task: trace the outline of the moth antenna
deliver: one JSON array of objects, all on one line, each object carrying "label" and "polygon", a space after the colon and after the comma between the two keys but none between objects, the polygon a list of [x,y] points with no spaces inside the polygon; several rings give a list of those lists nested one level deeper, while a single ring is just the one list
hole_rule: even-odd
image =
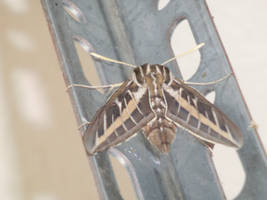
[{"label": "moth antenna", "polygon": [[125,82],[122,82],[113,84],[106,85],[92,86],[81,84],[72,84],[68,85],[66,89],[67,91],[71,88],[76,87],[80,87],[90,89],[94,89],[109,88],[114,88],[119,87]]},{"label": "moth antenna", "polygon": [[233,74],[231,73],[230,73],[225,76],[217,80],[209,82],[199,83],[195,82],[191,82],[183,81],[184,84],[191,85],[198,85],[203,86],[216,84],[228,78]]},{"label": "moth antenna", "polygon": [[109,62],[123,65],[128,66],[134,68],[136,68],[136,66],[132,64],[127,63],[120,61],[109,58],[93,52],[91,52],[90,55],[98,59],[99,59]]},{"label": "moth antenna", "polygon": [[195,51],[199,49],[205,45],[205,43],[200,43],[200,44],[193,48],[187,51],[185,51],[185,52],[174,56],[173,58],[169,59],[161,64],[161,65],[165,65],[174,60],[178,58],[182,57]]}]

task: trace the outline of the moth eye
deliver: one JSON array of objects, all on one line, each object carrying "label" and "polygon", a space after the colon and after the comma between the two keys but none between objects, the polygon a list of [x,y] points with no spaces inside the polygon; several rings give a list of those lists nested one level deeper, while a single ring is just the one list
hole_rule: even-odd
[{"label": "moth eye", "polygon": [[169,84],[170,82],[170,75],[169,74],[165,76],[165,81],[164,82],[165,84]]},{"label": "moth eye", "polygon": [[144,64],[141,66],[144,74],[147,74],[148,68],[148,64]]},{"label": "moth eye", "polygon": [[164,71],[165,69],[165,79],[164,83],[167,84],[169,84],[171,81],[171,77],[169,69],[166,67],[165,67]]},{"label": "moth eye", "polygon": [[158,69],[159,69],[161,74],[164,74],[164,66],[160,65],[158,65]]},{"label": "moth eye", "polygon": [[140,84],[144,84],[144,78],[141,72],[139,67],[137,68],[135,68],[134,71],[134,75],[136,79],[136,81]]}]

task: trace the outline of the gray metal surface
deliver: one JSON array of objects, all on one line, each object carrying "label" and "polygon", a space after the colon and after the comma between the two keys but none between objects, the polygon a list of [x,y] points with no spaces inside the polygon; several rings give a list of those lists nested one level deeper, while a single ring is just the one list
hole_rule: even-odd
[{"label": "gray metal surface", "polygon": [[[197,43],[205,42],[205,48],[200,49],[201,57],[201,62],[197,71],[190,81],[199,82],[211,81],[231,72],[231,67],[223,48],[204,0],[171,0],[165,8],[159,11],[157,9],[158,0],[73,0],[72,4],[67,0],[41,0],[42,4],[45,11],[67,86],[72,83],[88,84],[81,67],[73,42],[74,38],[86,47],[102,55],[137,65],[145,63],[161,63],[173,56],[169,42],[169,38],[176,24],[185,18],[188,20]],[[224,193],[217,176],[209,151],[189,134],[182,130],[178,130],[176,139],[168,156],[159,154],[153,150],[141,133],[119,146],[92,157],[88,157],[96,178],[101,198],[109,200],[122,199],[108,158],[108,153],[116,157],[125,164],[133,181],[136,193],[138,199],[177,199],[208,200],[225,199]],[[259,200],[266,199],[267,193],[267,163],[264,151],[255,130],[249,127],[251,118],[234,76],[215,86],[196,87],[204,94],[215,89],[216,93],[215,104],[227,114],[241,129],[244,135],[244,146],[238,152],[246,173],[246,182],[241,194],[235,199],[250,200],[248,199]],[[78,125],[91,120],[97,109],[103,105],[107,96],[102,95],[96,91],[89,91],[82,88],[72,88],[69,93],[76,114]],[[132,72],[127,68],[95,60],[99,76],[103,83],[116,83],[126,79]],[[63,7],[68,5],[76,10],[78,21],[68,14]],[[175,71],[177,64],[173,62],[167,65],[176,76],[181,78],[179,71]],[[81,131],[85,131],[85,126]]]}]

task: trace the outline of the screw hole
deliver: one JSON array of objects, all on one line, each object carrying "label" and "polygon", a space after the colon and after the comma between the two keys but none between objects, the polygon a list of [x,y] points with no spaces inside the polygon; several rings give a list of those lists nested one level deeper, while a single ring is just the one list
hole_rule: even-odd
[{"label": "screw hole", "polygon": [[[235,199],[238,195],[242,189],[245,183],[246,175],[243,168],[240,160],[236,151],[230,148],[227,148],[221,145],[216,144],[213,150],[214,154],[213,155],[213,159],[220,181],[222,184],[227,199]],[[231,163],[230,165],[228,164]]]},{"label": "screw hole", "polygon": [[[86,40],[78,36],[75,36],[74,39],[74,43],[81,65],[83,71],[85,76],[90,84],[93,85],[101,85],[101,83],[99,79],[95,64],[91,56],[90,55],[92,48],[91,44]],[[103,93],[103,90],[101,89],[96,89],[100,92]]]},{"label": "screw hole", "polygon": [[169,4],[170,0],[159,0],[158,3],[157,8],[159,9],[157,10],[162,10],[163,9]]},{"label": "screw hole", "polygon": [[63,2],[63,6],[66,12],[76,21],[80,23],[86,23],[86,19],[81,10],[73,3],[69,0],[64,0]]},{"label": "screw hole", "polygon": [[209,102],[214,103],[215,102],[216,92],[215,91],[212,91],[208,92],[205,96],[208,101],[209,99]]},{"label": "screw hole", "polygon": [[[196,42],[190,27],[188,20],[185,19],[179,23],[175,28],[173,31],[171,38],[171,46],[174,53],[175,54],[179,53],[180,52],[184,52],[196,46],[197,46]],[[199,66],[201,60],[201,56],[199,50],[197,50],[187,55],[176,60],[178,64],[184,80],[187,80],[192,77],[197,70]]]}]

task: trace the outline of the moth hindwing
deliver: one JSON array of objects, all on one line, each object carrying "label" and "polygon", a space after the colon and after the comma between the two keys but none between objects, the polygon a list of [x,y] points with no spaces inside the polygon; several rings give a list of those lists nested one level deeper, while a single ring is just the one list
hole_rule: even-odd
[{"label": "moth hindwing", "polygon": [[218,143],[238,148],[242,146],[243,140],[241,132],[237,126],[221,111],[207,100],[196,90],[184,84],[178,79],[174,78],[168,68],[162,65],[155,65],[145,64],[134,68],[132,79],[125,81],[121,87],[112,95],[104,106],[98,110],[85,133],[83,137],[90,155],[113,146],[119,144],[136,133],[141,130],[150,143],[164,153],[170,152],[170,145],[175,139],[177,127],[182,127],[199,139],[210,144]]}]

